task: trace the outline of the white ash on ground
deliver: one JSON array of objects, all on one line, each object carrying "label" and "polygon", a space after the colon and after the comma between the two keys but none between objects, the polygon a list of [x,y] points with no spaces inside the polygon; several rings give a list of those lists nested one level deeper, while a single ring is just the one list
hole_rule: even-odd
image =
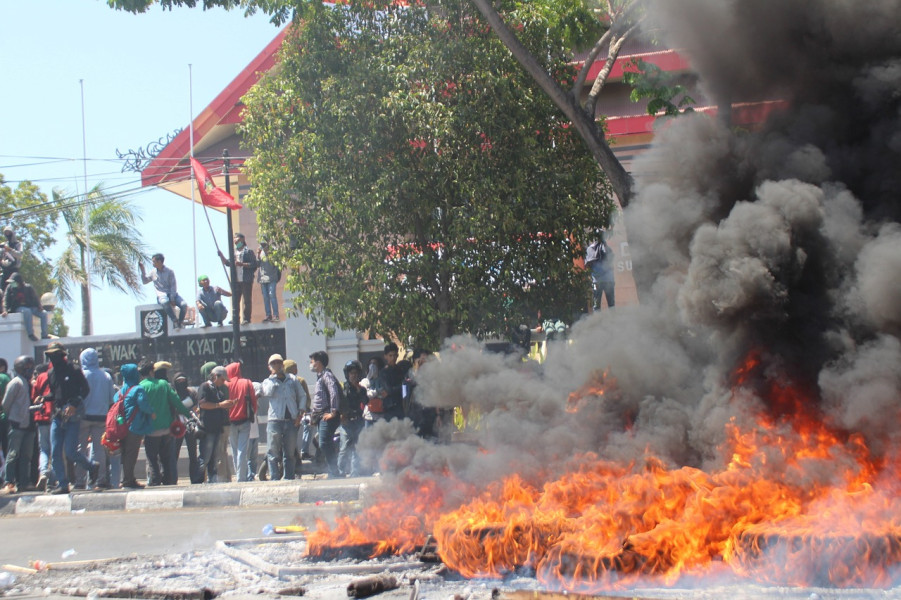
[{"label": "white ash on ground", "polygon": [[[412,561],[410,556],[373,561],[338,560],[325,563],[298,558],[304,543],[293,542],[249,544],[242,549],[272,564],[295,568],[327,568],[333,572],[277,577],[217,550],[157,556],[131,556],[113,561],[100,561],[62,568],[52,568],[31,574],[16,574],[15,584],[3,591],[5,596],[52,596],[140,598],[283,598],[295,596],[317,600],[336,600],[347,597],[347,585],[366,576],[359,573],[341,573],[343,569],[358,570],[362,567],[395,577],[399,586],[371,597],[383,600],[525,600],[561,599],[567,594],[544,594],[537,581],[530,577],[512,577],[505,580],[464,580],[441,565],[422,564],[419,568],[395,569]],[[901,600],[901,588],[886,590],[850,590],[772,587],[743,583],[709,585],[699,582],[696,588],[635,587],[592,596],[569,594],[569,598],[629,598],[639,600],[877,600]]]},{"label": "white ash on ground", "polygon": [[637,600],[901,600],[901,587],[886,590],[858,589],[793,588],[759,585],[746,581],[729,581],[700,578],[689,586],[669,588],[652,585],[639,585],[594,595],[584,595],[545,591],[535,578],[522,573],[500,580],[465,580],[442,564],[419,562],[415,556],[400,556],[381,559],[361,560],[348,558],[325,561],[305,558],[306,542],[303,536],[275,537],[219,542],[215,550],[155,556],[130,556],[114,560],[52,564],[49,568],[28,574],[16,573],[14,584],[0,591],[4,597],[66,596],[96,598],[168,598],[180,600],[216,598],[274,598],[300,597],[318,600],[336,600],[348,597],[348,586],[369,577],[393,578],[398,586],[370,596],[382,600],[548,600],[592,598],[628,598]]},{"label": "white ash on ground", "polygon": [[[14,586],[1,591],[6,597],[45,595],[86,597],[151,598],[238,598],[252,596],[259,599],[298,596],[311,599],[332,600],[348,597],[347,590],[348,584],[365,576],[358,573],[340,573],[342,566],[358,565],[360,561],[332,561],[329,566],[331,573],[301,575],[281,578],[268,574],[262,569],[245,564],[219,551],[152,556],[132,556],[109,562],[102,561],[64,568],[51,568],[30,574],[17,574]],[[497,583],[469,582],[447,573],[443,566],[423,564],[420,568],[393,573],[399,585],[396,589],[383,592],[376,597],[384,600],[409,599],[414,592],[414,582],[419,581],[417,598],[440,600],[459,598],[474,600],[489,600]],[[267,560],[276,561],[283,558],[285,565],[297,565],[297,548],[287,544],[279,550],[280,543],[260,545],[264,549]],[[385,572],[402,559],[382,560]]]}]

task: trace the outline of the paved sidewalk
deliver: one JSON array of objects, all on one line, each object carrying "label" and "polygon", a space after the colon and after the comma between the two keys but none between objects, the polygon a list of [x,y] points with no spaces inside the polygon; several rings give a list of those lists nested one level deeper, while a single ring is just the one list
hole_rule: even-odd
[{"label": "paved sidewalk", "polygon": [[0,516],[28,514],[48,514],[77,511],[101,511],[158,510],[211,507],[250,507],[307,504],[322,502],[352,502],[360,500],[372,478],[330,479],[307,477],[288,481],[240,482],[192,485],[185,480],[176,486],[163,486],[134,490],[76,491],[66,495],[54,495],[34,493],[13,494],[0,497]]}]

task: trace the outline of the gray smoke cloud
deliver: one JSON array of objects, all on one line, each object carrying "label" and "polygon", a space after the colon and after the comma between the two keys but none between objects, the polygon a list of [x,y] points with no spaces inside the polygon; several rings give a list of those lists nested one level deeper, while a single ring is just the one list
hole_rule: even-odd
[{"label": "gray smoke cloud", "polygon": [[[750,426],[761,412],[777,410],[762,393],[768,382],[785,377],[801,385],[830,424],[863,436],[877,456],[897,437],[887,416],[901,410],[901,201],[901,0],[851,2],[836,0],[648,0],[655,32],[688,57],[708,95],[718,102],[784,101],[764,125],[750,132],[705,114],[685,115],[660,126],[651,149],[634,161],[636,198],[624,214],[633,260],[655,276],[640,306],[618,307],[578,321],[566,342],[554,343],[543,366],[488,352],[471,339],[455,339],[419,375],[418,399],[426,405],[448,409],[460,405],[479,415],[479,427],[469,432],[472,444],[440,445],[411,439],[409,427],[381,425],[364,433],[360,445],[373,457],[391,455],[381,467],[389,481],[409,467],[438,477],[444,469],[479,486],[514,472],[529,476],[577,459],[587,451],[615,461],[638,461],[649,452],[673,464],[720,468],[727,457],[718,455],[728,422]],[[753,379],[737,390],[731,377],[752,350],[763,362]],[[792,477],[828,480],[832,472],[826,465]],[[768,461],[775,473],[785,466],[775,455]]]}]

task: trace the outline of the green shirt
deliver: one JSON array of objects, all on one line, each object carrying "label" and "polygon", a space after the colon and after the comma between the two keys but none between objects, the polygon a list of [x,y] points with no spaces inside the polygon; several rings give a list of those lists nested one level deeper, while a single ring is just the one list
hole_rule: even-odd
[{"label": "green shirt", "polygon": [[169,428],[173,419],[173,411],[177,411],[187,417],[191,416],[190,410],[184,406],[176,393],[167,380],[148,378],[140,382],[141,387],[145,390],[145,394],[154,414],[151,430],[156,431]]}]

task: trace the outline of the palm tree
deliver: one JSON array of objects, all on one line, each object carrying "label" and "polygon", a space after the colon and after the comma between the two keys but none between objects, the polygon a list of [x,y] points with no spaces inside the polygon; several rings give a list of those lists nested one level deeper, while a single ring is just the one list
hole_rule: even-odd
[{"label": "palm tree", "polygon": [[101,282],[123,292],[130,292],[137,298],[140,294],[142,281],[136,265],[148,259],[136,224],[142,220],[134,207],[127,202],[105,192],[101,183],[90,190],[85,201],[74,203],[57,191],[53,192],[54,199],[65,206],[61,212],[68,230],[66,234],[67,246],[55,265],[53,277],[59,284],[58,298],[63,305],[70,305],[73,300],[73,287],[80,286],[82,305],[82,335],[90,335],[93,328],[86,262],[88,247],[91,255],[90,275],[92,287],[99,288]]}]

